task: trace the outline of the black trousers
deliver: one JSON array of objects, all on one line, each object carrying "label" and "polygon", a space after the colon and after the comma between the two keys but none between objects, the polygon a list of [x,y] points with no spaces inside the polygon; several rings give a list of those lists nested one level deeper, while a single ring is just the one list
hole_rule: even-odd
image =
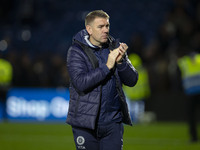
[{"label": "black trousers", "polygon": [[194,142],[198,140],[197,124],[197,111],[199,107],[200,109],[200,94],[196,95],[194,95],[188,96],[188,100],[187,104],[188,110],[187,109],[188,113],[188,122],[189,128],[190,138],[192,142]]},{"label": "black trousers", "polygon": [[124,130],[123,123],[110,123],[112,124],[98,126],[96,130],[85,129],[81,128],[73,127],[72,128],[74,139],[76,145],[76,149],[79,150],[122,150],[123,148],[123,136]]}]

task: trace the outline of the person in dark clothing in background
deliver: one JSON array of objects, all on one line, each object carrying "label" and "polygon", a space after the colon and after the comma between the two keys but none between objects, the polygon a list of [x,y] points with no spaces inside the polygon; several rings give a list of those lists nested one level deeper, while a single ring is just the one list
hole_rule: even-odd
[{"label": "person in dark clothing in background", "polygon": [[[86,29],[82,30],[74,36],[72,46],[69,48],[67,56],[67,67],[70,78],[70,97],[69,108],[66,122],[72,126],[75,144],[77,149],[98,150],[108,150],[112,149],[117,150],[121,150],[123,145],[123,123],[130,125],[132,125],[127,105],[124,94],[122,90],[122,84],[129,86],[134,86],[137,82],[138,78],[138,74],[134,67],[131,64],[126,54],[128,47],[125,43],[121,43],[109,35],[110,24],[109,21],[109,15],[105,12],[101,10],[96,10],[91,12],[86,16],[85,21]],[[97,60],[96,67],[88,54],[88,50],[92,56],[93,60]]]}]

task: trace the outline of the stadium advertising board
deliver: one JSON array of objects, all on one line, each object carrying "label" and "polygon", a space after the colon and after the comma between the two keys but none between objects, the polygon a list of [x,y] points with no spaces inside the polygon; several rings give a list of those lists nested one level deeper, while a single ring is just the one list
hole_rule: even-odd
[{"label": "stadium advertising board", "polygon": [[2,121],[3,117],[3,106],[1,100],[0,102],[0,121]]},{"label": "stadium advertising board", "polygon": [[67,116],[69,101],[69,90],[66,88],[58,89],[60,88],[12,88],[8,93],[7,101],[6,106],[6,110],[8,117],[9,120],[34,121],[65,121]]}]

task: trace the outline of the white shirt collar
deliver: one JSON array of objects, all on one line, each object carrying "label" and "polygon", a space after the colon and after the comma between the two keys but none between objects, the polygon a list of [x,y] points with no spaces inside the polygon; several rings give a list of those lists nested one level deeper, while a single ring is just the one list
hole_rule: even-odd
[{"label": "white shirt collar", "polygon": [[87,43],[90,47],[95,48],[95,47],[89,40],[89,35],[86,35],[84,38]]}]

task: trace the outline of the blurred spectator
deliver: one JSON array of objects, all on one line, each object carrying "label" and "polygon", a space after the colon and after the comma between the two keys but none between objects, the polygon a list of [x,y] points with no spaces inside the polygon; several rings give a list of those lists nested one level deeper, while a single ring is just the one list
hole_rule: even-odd
[{"label": "blurred spectator", "polygon": [[190,138],[192,142],[196,142],[198,140],[197,123],[196,113],[198,106],[200,103],[200,54],[198,53],[191,53],[189,54],[179,58],[178,61],[178,65],[180,69],[181,72],[182,82],[185,93],[188,98],[187,106],[188,108],[188,122],[190,134]]},{"label": "blurred spectator", "polygon": [[130,39],[128,53],[137,53],[141,58],[143,61],[144,51],[144,44],[145,46],[144,40],[144,36],[143,38],[142,34],[139,33],[135,35],[132,35]]},{"label": "blurred spectator", "polygon": [[129,59],[134,67],[135,67],[139,74],[139,76],[137,84],[133,87],[123,86],[123,89],[128,100],[129,100],[130,104],[129,103],[131,117],[133,121],[134,122],[136,123],[141,121],[141,117],[143,117],[145,112],[145,101],[149,98],[150,94],[150,87],[149,82],[148,73],[146,69],[143,65],[142,60],[139,55],[135,54],[136,53],[132,53],[130,54],[129,55]]},{"label": "blurred spectator", "polygon": [[13,72],[12,65],[5,59],[1,56],[1,53],[0,56],[0,107],[2,103],[2,106],[0,110],[3,115],[2,115],[4,120],[8,119],[7,118],[6,113],[6,101],[7,93],[10,87],[11,87],[12,81]]},{"label": "blurred spectator", "polygon": [[64,86],[69,85],[69,81],[66,80],[69,80],[69,77],[66,71],[66,67],[63,63],[63,60],[61,56],[57,55],[53,55],[51,59],[51,67],[49,71],[50,73],[50,77],[52,81],[51,81],[53,85],[57,87],[60,86]]}]

